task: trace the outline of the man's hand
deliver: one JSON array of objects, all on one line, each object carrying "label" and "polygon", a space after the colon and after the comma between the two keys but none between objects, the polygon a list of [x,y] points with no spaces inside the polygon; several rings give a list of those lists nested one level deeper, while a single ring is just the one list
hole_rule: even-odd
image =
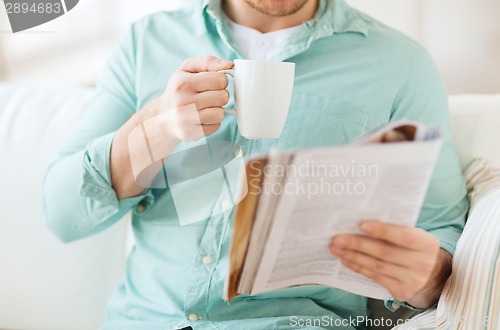
[{"label": "man's hand", "polygon": [[[142,109],[134,114],[115,134],[112,145],[110,162],[112,186],[118,198],[121,199],[139,195],[144,191],[144,185],[140,185],[135,181],[130,154],[141,154],[140,150],[130,150],[130,148],[143,148],[143,144],[129,139],[133,130],[148,121],[148,141],[150,145],[162,145],[166,154],[173,151],[180,141],[195,141],[212,134],[219,129],[220,123],[224,117],[224,112],[222,108],[229,100],[229,94],[226,89],[228,82],[227,76],[216,71],[233,68],[232,61],[222,60],[212,56],[207,57],[191,58],[185,61],[180,68],[173,73],[162,96],[154,100]],[[159,166],[153,167],[148,175],[149,179],[153,179]],[[147,177],[144,181],[148,181]]]},{"label": "man's hand", "polygon": [[[221,60],[213,56],[187,59],[177,71],[171,77],[165,91],[159,100],[158,112],[171,114],[165,117],[164,123],[166,130],[173,133],[178,140],[189,141],[195,141],[212,134],[219,129],[220,123],[225,116],[222,107],[229,102],[229,93],[226,89],[228,82],[227,75],[216,71],[230,69],[234,66],[231,61]],[[182,106],[195,105],[196,113],[190,113]]]},{"label": "man's hand", "polygon": [[422,229],[370,221],[362,224],[361,229],[366,236],[350,234],[335,235],[330,248],[332,254],[339,257],[346,267],[371,279],[386,288],[395,299],[406,302],[411,305],[418,308],[427,308],[434,304],[438,299],[446,280],[451,272],[451,256],[445,251],[441,249],[439,242],[433,235]]}]

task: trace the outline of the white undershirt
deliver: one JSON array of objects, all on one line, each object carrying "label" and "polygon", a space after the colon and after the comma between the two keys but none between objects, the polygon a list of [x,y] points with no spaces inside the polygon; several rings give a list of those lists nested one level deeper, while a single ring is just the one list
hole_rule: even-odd
[{"label": "white undershirt", "polygon": [[233,36],[238,48],[246,59],[259,60],[271,60],[281,51],[290,37],[297,32],[302,29],[302,25],[266,33],[262,33],[259,31],[239,24],[232,21],[226,16],[228,27]]}]

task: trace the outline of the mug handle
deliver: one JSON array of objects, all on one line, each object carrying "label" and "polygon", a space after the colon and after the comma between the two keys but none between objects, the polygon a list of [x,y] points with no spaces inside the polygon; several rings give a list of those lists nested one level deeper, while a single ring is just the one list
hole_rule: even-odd
[{"label": "mug handle", "polygon": [[[231,69],[227,70],[222,70],[216,72],[223,73],[229,75],[234,78],[234,69]],[[232,115],[236,116],[236,108],[229,109],[223,108],[224,112],[225,112]]]}]

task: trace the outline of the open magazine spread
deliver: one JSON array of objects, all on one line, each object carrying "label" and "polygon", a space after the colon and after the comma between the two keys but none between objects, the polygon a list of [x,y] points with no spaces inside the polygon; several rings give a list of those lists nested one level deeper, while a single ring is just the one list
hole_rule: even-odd
[{"label": "open magazine spread", "polygon": [[328,248],[333,236],[342,233],[353,233],[360,234],[359,225],[363,220],[374,220],[408,226],[415,226],[441,146],[439,130],[410,121],[396,121],[372,131],[346,146],[322,148],[289,152],[271,151],[268,155],[248,160],[246,166],[247,194],[237,207],[230,253],[229,269],[224,295],[225,299],[230,300],[239,294],[254,294],[301,285],[325,285],[372,298],[384,299],[390,296],[386,289],[365,277],[350,270],[342,265],[339,259],[331,254]]}]

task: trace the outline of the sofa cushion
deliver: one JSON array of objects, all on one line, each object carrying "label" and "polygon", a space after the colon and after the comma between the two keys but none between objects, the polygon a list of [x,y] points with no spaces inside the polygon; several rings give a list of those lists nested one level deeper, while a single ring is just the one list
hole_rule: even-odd
[{"label": "sofa cushion", "polygon": [[445,328],[455,329],[461,327],[465,328],[500,329],[500,210],[500,171],[496,168],[489,166],[487,161],[477,159],[465,171],[470,193],[473,197],[470,211],[466,226],[457,246],[453,262],[453,271],[445,286],[440,298],[436,313],[438,323]]},{"label": "sofa cushion", "polygon": [[99,235],[70,245],[61,244],[47,229],[42,220],[42,194],[41,187],[45,170],[85,109],[93,94],[91,89],[46,88],[9,85],[0,85],[0,199],[2,206],[0,221],[0,329],[96,329],[103,323],[105,306],[110,294],[115,288],[121,276],[124,263],[124,224],[118,225]]},{"label": "sofa cushion", "polygon": [[396,329],[402,330],[419,329],[500,329],[500,198],[500,169],[491,166],[484,159],[476,159],[467,168],[465,172],[470,195],[472,196],[471,210],[465,228],[457,246],[453,261],[453,271],[446,283],[438,303],[437,309],[433,309],[417,316]]},{"label": "sofa cushion", "polygon": [[457,149],[462,167],[465,168],[475,158],[484,158],[490,160],[495,166],[500,166],[500,149],[499,145],[500,137],[500,94],[496,95],[459,95],[450,97],[450,105],[451,125],[454,139]]}]

